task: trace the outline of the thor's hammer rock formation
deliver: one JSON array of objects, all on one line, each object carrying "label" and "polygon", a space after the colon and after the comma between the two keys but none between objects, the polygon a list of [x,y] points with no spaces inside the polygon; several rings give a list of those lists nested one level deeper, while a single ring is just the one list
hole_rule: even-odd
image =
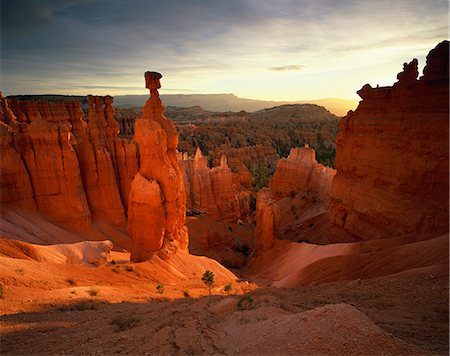
[{"label": "thor's hammer rock formation", "polygon": [[146,88],[150,89],[150,96],[142,110],[142,116],[136,121],[135,130],[135,140],[138,144],[141,158],[139,171],[135,176],[132,183],[128,203],[128,229],[133,241],[131,258],[133,262],[140,262],[150,259],[156,252],[160,258],[166,259],[179,249],[187,250],[188,234],[185,224],[186,199],[182,173],[178,165],[177,155],[178,135],[174,124],[163,115],[165,109],[159,97],[160,79],[162,75],[155,72],[145,72]]}]

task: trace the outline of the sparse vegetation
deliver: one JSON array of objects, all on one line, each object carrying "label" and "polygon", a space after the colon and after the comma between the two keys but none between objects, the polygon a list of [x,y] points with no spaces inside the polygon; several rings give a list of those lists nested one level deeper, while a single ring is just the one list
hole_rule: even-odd
[{"label": "sparse vegetation", "polygon": [[135,271],[135,270],[134,266],[129,265],[125,265],[127,266],[124,266],[124,268],[127,272],[131,272]]},{"label": "sparse vegetation", "polygon": [[253,303],[254,301],[252,297],[248,295],[244,295],[240,297],[238,302],[236,306],[238,310],[245,310],[252,309],[253,307]]},{"label": "sparse vegetation", "polygon": [[187,298],[190,298],[191,296],[189,292],[190,291],[184,290],[183,292],[183,296]]},{"label": "sparse vegetation", "polygon": [[156,289],[159,294],[163,294],[164,292],[164,285],[163,285],[160,283],[158,283],[156,287]]},{"label": "sparse vegetation", "polygon": [[232,287],[231,283],[228,283],[228,284],[224,286],[223,290],[228,293],[232,291]]},{"label": "sparse vegetation", "polygon": [[67,278],[69,279],[66,279],[67,284],[72,286],[76,285],[76,281],[72,278]]},{"label": "sparse vegetation", "polygon": [[202,277],[202,279],[203,283],[207,286],[209,294],[210,296],[211,294],[211,288],[213,287],[214,283],[214,279],[215,277],[213,272],[209,270],[206,270]]},{"label": "sparse vegetation", "polygon": [[90,289],[88,290],[87,291],[87,292],[90,296],[95,297],[93,296],[98,296],[99,294],[99,290],[95,289]]},{"label": "sparse vegetation", "polygon": [[110,324],[115,325],[116,325],[116,332],[118,332],[134,328],[139,322],[141,320],[133,314],[129,315],[119,315],[113,319],[111,320]]}]

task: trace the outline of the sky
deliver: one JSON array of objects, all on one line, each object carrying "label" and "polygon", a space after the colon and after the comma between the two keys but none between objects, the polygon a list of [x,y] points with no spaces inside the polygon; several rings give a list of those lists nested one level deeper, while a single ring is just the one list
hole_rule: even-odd
[{"label": "sky", "polygon": [[325,98],[357,99],[356,91],[366,84],[392,85],[404,62],[417,58],[422,69],[429,50],[448,37],[448,0],[181,0],[1,0],[1,62],[0,69],[1,89],[5,95],[50,93],[83,95],[90,94],[101,95],[146,94],[143,73],[148,70],[161,72],[163,76],[161,94],[232,93],[245,98],[288,101]]}]

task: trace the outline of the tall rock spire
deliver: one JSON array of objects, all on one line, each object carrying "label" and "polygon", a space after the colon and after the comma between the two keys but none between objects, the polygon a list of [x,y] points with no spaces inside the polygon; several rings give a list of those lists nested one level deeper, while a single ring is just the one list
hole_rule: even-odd
[{"label": "tall rock spire", "polygon": [[174,124],[163,115],[165,109],[159,97],[160,80],[162,75],[156,72],[145,72],[146,88],[150,89],[150,97],[142,110],[143,114],[136,122],[135,131],[135,141],[138,143],[141,157],[141,166],[132,183],[128,204],[128,229],[133,241],[133,246],[131,258],[135,263],[149,259],[156,253],[162,258],[166,258],[179,249],[187,250],[188,237],[187,229],[184,225],[185,221],[186,199],[182,173],[178,165],[177,155],[178,135]]}]

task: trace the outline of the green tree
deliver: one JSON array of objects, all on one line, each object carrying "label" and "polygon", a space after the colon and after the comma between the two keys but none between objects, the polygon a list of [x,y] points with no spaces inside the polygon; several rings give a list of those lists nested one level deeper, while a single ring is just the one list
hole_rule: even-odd
[{"label": "green tree", "polygon": [[211,295],[211,288],[213,287],[214,283],[214,274],[212,271],[208,270],[206,270],[202,277],[202,280],[208,288],[209,295]]}]

